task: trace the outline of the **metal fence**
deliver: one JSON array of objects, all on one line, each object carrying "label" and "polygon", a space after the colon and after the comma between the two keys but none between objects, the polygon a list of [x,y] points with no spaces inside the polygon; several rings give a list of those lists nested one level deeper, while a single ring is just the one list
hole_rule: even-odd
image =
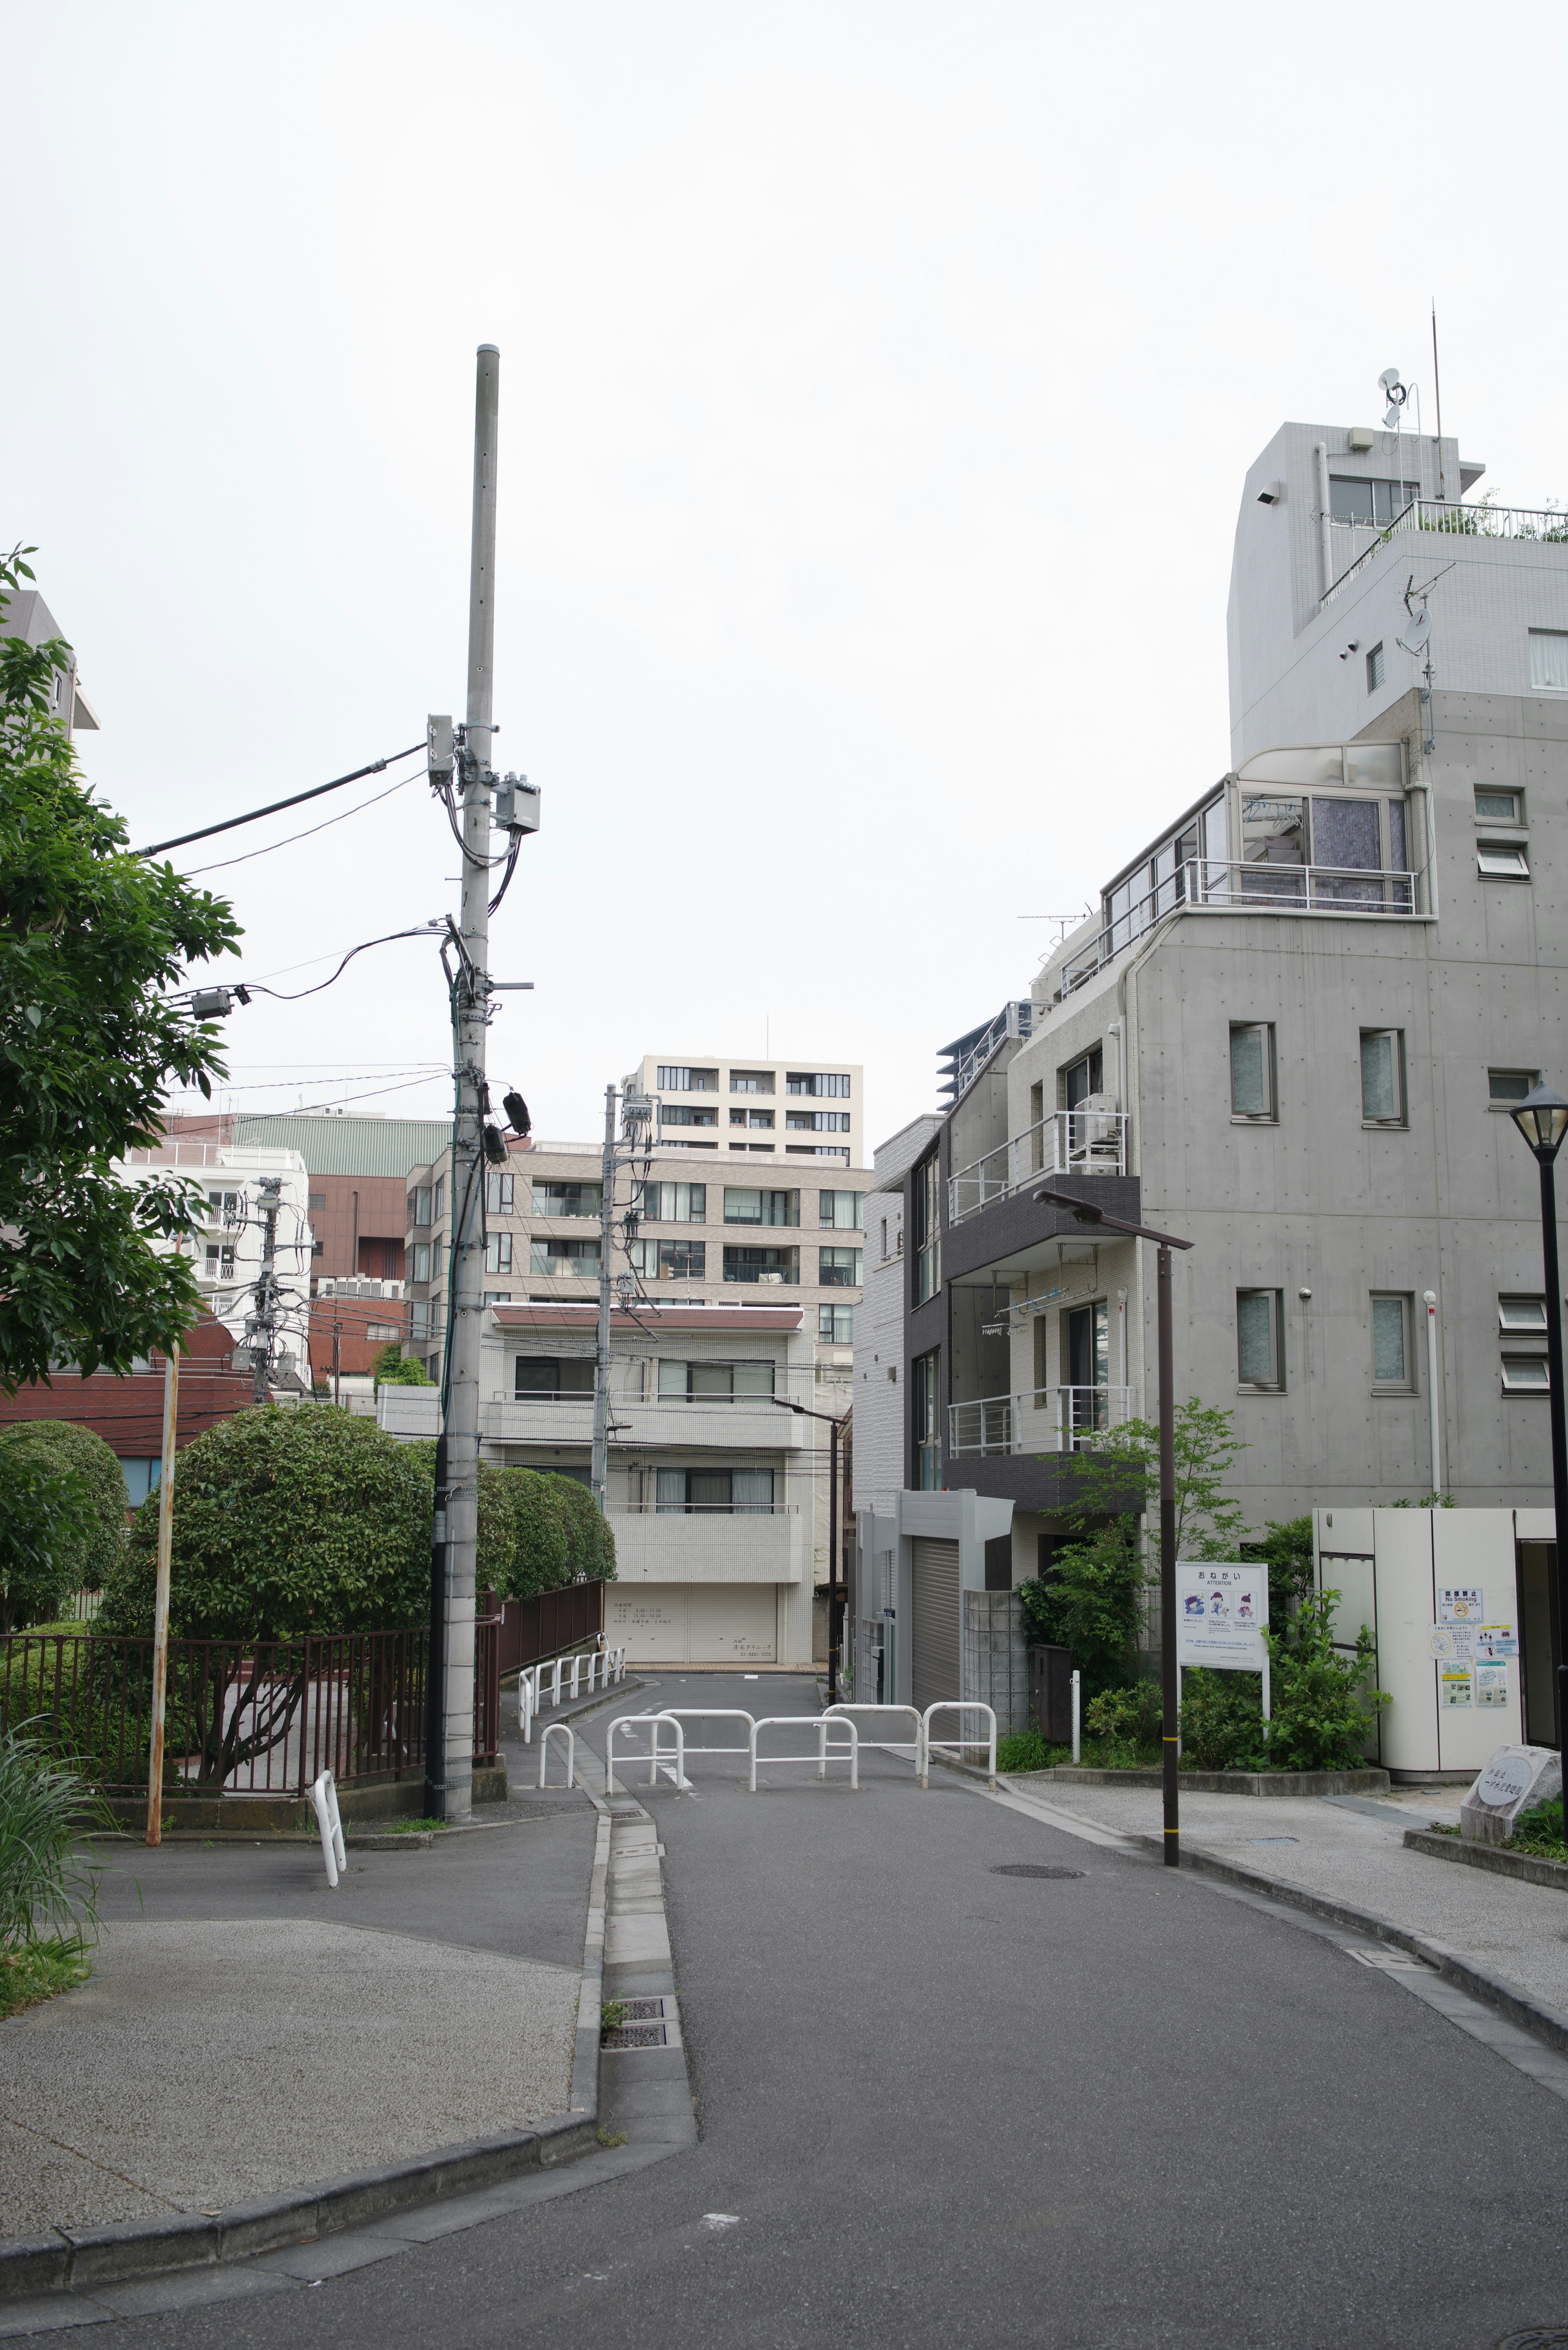
[{"label": "metal fence", "polygon": [[[169,1641],[164,1775],[167,1791],[208,1796],[300,1795],[327,1770],[339,1786],[423,1773],[427,1628],[324,1636],[271,1642],[174,1639]],[[151,1746],[153,1641],[90,1633],[23,1633],[0,1638],[0,1719],[12,1729],[26,1722],[104,1793],[123,1794],[146,1790]],[[474,1763],[493,1763],[500,1736],[499,1624],[483,1621],[475,1627]]]}]

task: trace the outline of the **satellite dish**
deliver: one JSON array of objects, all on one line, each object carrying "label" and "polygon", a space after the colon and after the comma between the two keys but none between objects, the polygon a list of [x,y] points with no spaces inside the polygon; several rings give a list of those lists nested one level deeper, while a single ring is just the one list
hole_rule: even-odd
[{"label": "satellite dish", "polygon": [[1429,613],[1424,608],[1413,614],[1404,631],[1396,640],[1403,650],[1413,655],[1418,655],[1427,646],[1431,626]]},{"label": "satellite dish", "polygon": [[[1378,380],[1379,388],[1391,397],[1401,382],[1400,372],[1396,366],[1383,371]],[[1402,389],[1399,396],[1403,398]]]}]

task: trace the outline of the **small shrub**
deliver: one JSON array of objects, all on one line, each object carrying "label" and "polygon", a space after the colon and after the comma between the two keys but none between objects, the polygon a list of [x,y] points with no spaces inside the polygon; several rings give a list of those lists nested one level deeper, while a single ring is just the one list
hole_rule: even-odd
[{"label": "small shrub", "polygon": [[1158,1759],[1160,1731],[1160,1693],[1155,1682],[1144,1679],[1130,1687],[1102,1691],[1085,1710],[1084,1725],[1093,1742],[1093,1752],[1086,1752],[1084,1759],[1104,1768],[1136,1768]]},{"label": "small shrub", "polygon": [[1328,1589],[1304,1598],[1288,1633],[1264,1632],[1271,1660],[1272,1718],[1267,1731],[1266,1752],[1269,1768],[1294,1771],[1354,1768],[1364,1762],[1366,1745],[1378,1712],[1391,1701],[1387,1694],[1370,1686],[1373,1654],[1372,1634],[1363,1626],[1352,1659],[1334,1648],[1331,1624],[1340,1594]]},{"label": "small shrub", "polygon": [[999,1773],[1015,1773],[1041,1771],[1050,1768],[1070,1750],[1048,1745],[1037,1725],[1032,1723],[1023,1731],[1000,1736],[997,1744],[997,1768]]},{"label": "small shrub", "polygon": [[1560,1795],[1551,1801],[1532,1807],[1518,1815],[1506,1848],[1558,1862],[1568,1861],[1568,1844],[1564,1837],[1563,1799]]},{"label": "small shrub", "polygon": [[90,1496],[80,1475],[18,1445],[0,1442],[0,1631],[9,1631],[57,1614],[75,1581],[75,1561],[92,1537],[94,1523]]},{"label": "small shrub", "polygon": [[25,1729],[0,1732],[0,1950],[10,1953],[46,1944],[79,1955],[96,1939],[99,1866],[78,1858],[77,1848],[83,1817],[100,1825],[113,1825],[106,1808],[76,1772],[61,1764]]},{"label": "small shrub", "polygon": [[1262,1766],[1264,1740],[1260,1674],[1188,1668],[1183,1669],[1180,1713],[1181,1759],[1185,1765],[1204,1770],[1255,1769]]},{"label": "small shrub", "polygon": [[518,1465],[502,1471],[512,1505],[514,1535],[513,1555],[503,1596],[524,1597],[557,1587],[570,1580],[571,1548],[565,1513],[556,1501],[561,1481]]},{"label": "small shrub", "polygon": [[79,1536],[66,1535],[56,1546],[57,1562],[66,1576],[66,1589],[102,1590],[117,1563],[125,1541],[130,1504],[123,1471],[111,1447],[88,1428],[67,1421],[39,1420],[15,1424],[0,1437],[0,1444],[58,1476],[75,1475],[85,1491],[88,1519]]}]

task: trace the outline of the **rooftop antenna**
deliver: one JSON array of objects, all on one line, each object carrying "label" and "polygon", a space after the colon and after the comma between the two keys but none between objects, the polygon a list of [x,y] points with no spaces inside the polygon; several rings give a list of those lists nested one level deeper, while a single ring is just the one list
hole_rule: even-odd
[{"label": "rooftop antenna", "polygon": [[1446,482],[1443,450],[1437,317],[1434,296],[1432,302],[1431,317],[1435,392],[1436,397],[1439,479],[1438,493],[1440,500],[1446,501]]},{"label": "rooftop antenna", "polygon": [[1402,382],[1397,366],[1385,369],[1378,379],[1379,389],[1384,392],[1387,403],[1384,421],[1385,428],[1400,432],[1403,412],[1408,395],[1407,387]]},{"label": "rooftop antenna", "polygon": [[1435,732],[1433,695],[1434,676],[1428,598],[1438,579],[1454,566],[1447,564],[1420,588],[1416,588],[1413,573],[1408,576],[1403,601],[1410,617],[1402,633],[1395,640],[1401,648],[1417,659],[1424,650],[1427,658],[1421,673],[1425,683],[1417,690],[1423,712],[1423,754],[1430,756],[1435,747]]}]

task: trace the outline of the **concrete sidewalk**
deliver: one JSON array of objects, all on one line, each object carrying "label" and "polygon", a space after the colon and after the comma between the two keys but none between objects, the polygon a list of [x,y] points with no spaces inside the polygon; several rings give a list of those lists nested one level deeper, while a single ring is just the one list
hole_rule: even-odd
[{"label": "concrete sidewalk", "polygon": [[[568,2109],[597,1814],[586,1794],[519,1790],[506,1804],[483,1807],[480,1826],[439,1836],[428,1849],[352,1851],[337,1888],[328,1888],[318,1846],[230,1843],[103,1846],[102,1938],[90,1982],[0,2027],[0,2238],[213,2211],[543,2125]],[[509,1756],[514,1787],[538,1753],[517,1745]]]},{"label": "concrete sidewalk", "polygon": [[[1385,1802],[1344,1798],[1270,1798],[1181,1793],[1181,1842],[1280,1882],[1365,1910],[1457,1952],[1559,2012],[1568,2013],[1568,1898],[1555,1890],[1521,1884],[1405,1849],[1406,1828],[1457,1819],[1458,1789],[1439,1788],[1427,1794],[1407,1790]],[[1158,1788],[1054,1787],[1048,1779],[1020,1774],[1002,1785],[1064,1826],[1075,1820],[1124,1835],[1160,1836],[1163,1801]]]}]

